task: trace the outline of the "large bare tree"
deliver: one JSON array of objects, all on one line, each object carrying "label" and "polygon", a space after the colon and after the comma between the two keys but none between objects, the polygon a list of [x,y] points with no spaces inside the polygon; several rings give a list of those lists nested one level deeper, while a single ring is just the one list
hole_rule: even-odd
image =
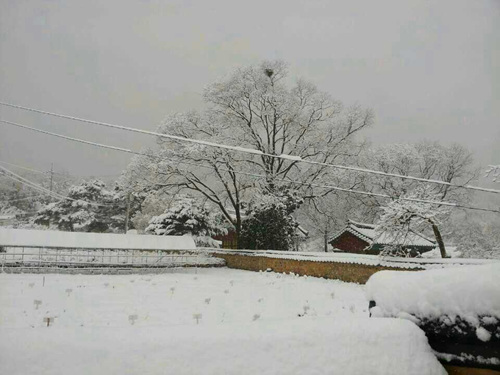
[{"label": "large bare tree", "polygon": [[268,61],[260,64],[238,69],[227,77],[208,86],[203,93],[207,109],[200,112],[191,112],[169,116],[159,127],[159,132],[189,138],[254,149],[262,154],[249,154],[158,137],[158,147],[152,151],[150,157],[138,157],[129,170],[135,170],[142,180],[160,187],[177,191],[186,190],[199,194],[218,208],[239,234],[242,222],[243,208],[257,188],[270,192],[284,185],[299,191],[308,198],[326,194],[328,189],[311,188],[311,183],[339,180],[339,176],[333,169],[320,165],[308,165],[293,159],[278,159],[268,155],[294,155],[304,159],[328,163],[345,161],[351,156],[359,152],[359,144],[354,142],[356,134],[373,122],[372,112],[357,105],[345,108],[328,94],[320,91],[311,83],[301,80],[290,84],[286,66],[282,61]]}]

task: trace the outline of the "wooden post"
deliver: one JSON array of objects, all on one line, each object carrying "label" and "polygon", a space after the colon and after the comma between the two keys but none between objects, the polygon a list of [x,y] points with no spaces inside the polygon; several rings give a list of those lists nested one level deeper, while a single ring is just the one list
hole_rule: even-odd
[{"label": "wooden post", "polygon": [[128,231],[129,223],[130,205],[130,192],[128,192],[127,195],[126,203],[127,205],[126,210],[125,227],[125,233],[129,232]]}]

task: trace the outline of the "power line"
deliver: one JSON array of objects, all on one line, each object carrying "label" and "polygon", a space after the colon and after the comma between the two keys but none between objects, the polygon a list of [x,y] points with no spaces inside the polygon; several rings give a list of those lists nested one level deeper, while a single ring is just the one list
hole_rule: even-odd
[{"label": "power line", "polygon": [[22,198],[6,200],[1,200],[0,202],[12,202],[25,200],[34,198],[42,196],[41,195],[41,194],[39,195],[35,195]]},{"label": "power line", "polygon": [[26,179],[21,176],[16,174],[8,169],[4,167],[0,166],[0,170],[3,170],[4,176],[13,180],[21,183],[34,189],[46,194],[60,199],[64,199],[65,197],[55,192],[52,192],[45,188],[27,179]]},{"label": "power line", "polygon": [[[88,176],[72,175],[66,174],[53,171],[52,174],[57,175],[64,177],[64,180],[68,181],[72,181],[76,178],[95,177],[114,177],[119,176],[119,174],[101,175],[86,175]],[[48,171],[43,171],[20,165],[0,160],[0,164],[1,163],[12,166],[30,171],[35,173],[44,174],[46,175],[52,172]],[[5,122],[3,120],[0,120],[1,122]],[[15,123],[10,123],[13,124]]]},{"label": "power line", "polygon": [[[72,141],[99,147],[146,157],[162,161],[171,165],[174,163],[169,163],[157,156],[131,150],[119,147],[102,144],[88,141],[55,133],[3,120],[0,119],[0,122],[49,135]],[[375,193],[358,190],[349,189],[331,185],[324,185],[312,183],[307,183],[297,182],[280,178],[276,178],[276,180],[303,186],[324,188],[349,193],[361,195],[378,197],[386,199],[394,199],[390,195],[379,193]],[[431,204],[449,206],[449,207],[491,212],[500,213],[500,210],[495,210],[484,208],[461,205],[456,203],[439,201],[435,201],[413,198],[399,197],[403,200]],[[262,179],[266,179],[268,176],[245,172],[232,170],[223,168],[219,168],[220,170]],[[191,163],[183,161],[179,161],[179,163],[198,167],[211,169],[211,167],[204,165]]]},{"label": "power line", "polygon": [[108,123],[86,119],[60,114],[12,104],[0,102],[0,105],[23,110],[66,119],[76,121],[132,132],[155,136],[163,138],[171,139],[183,142],[188,142],[213,147],[227,149],[232,151],[248,153],[263,156],[285,160],[310,164],[358,172],[417,181],[443,185],[453,187],[480,191],[492,193],[500,194],[500,190],[485,188],[469,185],[459,185],[439,180],[428,179],[411,176],[407,176],[362,168],[320,162],[303,159],[299,156],[285,154],[277,155],[266,153],[259,150],[235,146],[231,146],[207,141],[199,140],[166,134],[144,130]]},{"label": "power line", "polygon": [[31,172],[42,174],[47,174],[47,172],[42,171],[26,167],[0,160],[0,163],[6,164],[12,166],[26,170],[27,170]]},{"label": "power line", "polygon": [[58,199],[62,199],[58,196],[56,196],[56,195],[49,192],[49,193],[42,189],[37,185],[33,185],[27,182],[17,178],[4,172],[3,171],[4,176],[16,182],[20,183],[29,187],[39,192],[41,192],[47,195],[49,195],[53,197],[57,197]]},{"label": "power line", "polygon": [[106,207],[104,206],[111,206],[109,205],[102,204],[90,202],[84,200],[71,198],[49,190],[31,181],[20,176],[6,168],[0,165],[0,170],[3,170],[6,177],[25,185],[41,192],[45,194],[59,199],[60,200],[69,200],[77,202],[82,202],[90,205]]}]

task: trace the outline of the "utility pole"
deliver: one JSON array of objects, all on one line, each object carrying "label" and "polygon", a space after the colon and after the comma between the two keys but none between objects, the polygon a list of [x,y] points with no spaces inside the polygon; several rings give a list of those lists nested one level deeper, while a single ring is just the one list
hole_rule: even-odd
[{"label": "utility pole", "polygon": [[129,223],[130,205],[130,192],[128,192],[127,195],[127,201],[126,199],[127,205],[126,211],[125,226],[125,233],[129,232],[128,231]]},{"label": "utility pole", "polygon": [[53,163],[51,163],[50,178],[50,192],[52,192],[53,188],[53,173],[54,175],[53,168]]}]

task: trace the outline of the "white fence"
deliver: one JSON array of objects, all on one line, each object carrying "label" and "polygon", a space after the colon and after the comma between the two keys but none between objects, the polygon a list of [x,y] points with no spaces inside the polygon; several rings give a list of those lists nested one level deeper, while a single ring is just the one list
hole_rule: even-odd
[{"label": "white fence", "polygon": [[112,234],[82,233],[4,229],[0,229],[0,265],[4,271],[14,270],[23,271],[48,269],[109,270],[115,270],[160,269],[173,267],[206,266],[215,266],[223,264],[221,259],[215,258],[206,253],[196,251],[192,237]]},{"label": "white fence", "polygon": [[11,267],[17,267],[25,269],[30,268],[52,267],[71,268],[151,268],[188,266],[197,266],[216,265],[220,263],[219,259],[213,258],[206,254],[196,252],[176,251],[154,251],[131,249],[102,249],[98,250],[84,249],[64,249],[12,247],[8,248],[4,248],[6,252],[0,253],[0,260],[2,268]]}]

